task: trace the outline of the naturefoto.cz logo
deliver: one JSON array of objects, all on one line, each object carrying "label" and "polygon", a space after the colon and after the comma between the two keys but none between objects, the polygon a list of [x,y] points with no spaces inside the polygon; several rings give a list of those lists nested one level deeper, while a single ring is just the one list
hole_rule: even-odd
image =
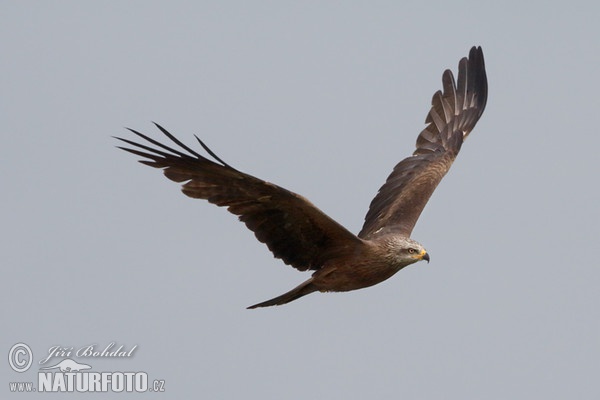
[{"label": "naturefoto.cz logo", "polygon": [[[37,375],[37,382],[31,381],[9,382],[9,391],[14,392],[164,392],[165,380],[157,379],[149,380],[147,373],[142,371],[125,371],[121,369],[117,371],[106,371],[96,372],[92,366],[94,360],[103,359],[124,359],[133,357],[137,349],[137,345],[127,348],[123,345],[117,346],[114,342],[102,347],[95,344],[79,347],[52,346],[36,364],[38,368]],[[32,367],[34,359],[33,352],[27,344],[17,343],[11,347],[8,357],[9,366],[17,373],[24,373]]]}]

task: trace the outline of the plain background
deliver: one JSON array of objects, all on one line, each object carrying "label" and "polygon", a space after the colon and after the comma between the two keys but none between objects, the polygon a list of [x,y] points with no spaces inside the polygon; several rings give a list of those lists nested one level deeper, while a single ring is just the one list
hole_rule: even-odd
[{"label": "plain background", "polygon": [[[34,351],[34,368],[18,375],[2,360],[2,397],[11,397],[7,382],[36,380],[36,363],[50,346],[138,345],[134,358],[126,360],[89,360],[96,370],[140,370],[166,381],[166,392],[144,398],[263,399],[348,398],[417,399],[598,398],[600,362],[599,167],[600,136],[598,130],[600,46],[599,8],[591,2],[420,2],[279,2],[151,2],[2,1],[0,20],[2,59],[0,66],[2,138],[0,164],[2,355],[16,342],[26,342]],[[396,163],[411,153],[444,69],[455,69],[472,45],[483,46],[489,79],[488,107],[453,167],[434,194],[412,235],[431,253],[431,263],[417,263],[376,287],[344,294],[314,294],[283,307],[247,311],[244,307],[285,292],[308,277],[277,261],[234,216],[211,205],[182,196],[178,186],[115,147],[113,136],[130,137],[126,125],[162,139],[150,121],[159,122],[192,147],[195,133],[232,166],[302,194],[353,232],[359,232],[369,202]],[[13,394],[15,399],[44,395]]]}]

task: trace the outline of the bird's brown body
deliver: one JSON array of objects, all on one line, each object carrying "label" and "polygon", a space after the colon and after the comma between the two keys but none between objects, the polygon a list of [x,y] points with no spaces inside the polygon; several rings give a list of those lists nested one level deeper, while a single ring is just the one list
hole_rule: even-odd
[{"label": "bird's brown body", "polygon": [[310,279],[288,292],[273,299],[248,307],[253,308],[284,304],[310,293],[317,291],[326,292],[342,292],[360,289],[375,285],[388,279],[405,266],[423,259],[429,261],[429,255],[423,250],[418,251],[419,245],[414,241],[414,253],[410,254],[411,260],[408,262],[395,256],[399,250],[398,236],[391,234],[376,240],[362,240],[360,245],[348,249],[338,257],[330,260],[320,269],[313,273]]},{"label": "bird's brown body", "polygon": [[398,163],[371,203],[363,227],[358,235],[354,235],[301,196],[278,186],[239,171],[225,163],[198,139],[199,143],[216,161],[211,161],[185,145],[159,125],[156,126],[181,149],[172,148],[136,131],[130,130],[156,148],[126,139],[119,139],[135,148],[121,148],[144,158],[141,162],[150,166],[163,169],[166,177],[183,185],[182,192],[190,197],[204,199],[216,205],[226,207],[252,230],[258,240],[266,244],[276,257],[297,269],[315,271],[309,279],[287,293],[249,308],[284,304],[315,291],[350,291],[375,285],[389,278],[404,267],[421,260],[429,260],[429,255],[421,245],[410,238],[410,234],[429,198],[454,161],[464,140],[473,128],[484,110],[487,98],[487,78],[481,49],[473,47],[468,57],[459,62],[458,83],[448,69],[443,74],[443,90],[434,94],[431,108],[426,120],[427,126],[418,137],[416,150],[412,155]]}]

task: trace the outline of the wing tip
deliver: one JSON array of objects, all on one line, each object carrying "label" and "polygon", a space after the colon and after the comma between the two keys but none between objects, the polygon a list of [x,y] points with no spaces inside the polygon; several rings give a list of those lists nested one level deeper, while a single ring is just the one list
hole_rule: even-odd
[{"label": "wing tip", "polygon": [[[171,153],[176,156],[184,158],[189,157],[194,157],[199,160],[210,161],[183,143],[157,122],[151,121],[163,134],[178,146],[189,153],[189,155],[175,148],[167,146],[164,144],[132,128],[124,127],[124,128],[145,141]],[[201,140],[198,136],[194,135],[194,136],[205,151],[216,161],[221,164],[221,166],[235,170],[237,170],[225,162]],[[168,154],[162,151],[150,147],[134,141],[116,136],[112,136],[113,138],[133,146],[142,148],[149,151],[159,154],[164,157]],[[117,146],[115,146],[123,150],[129,151],[129,149]]]}]

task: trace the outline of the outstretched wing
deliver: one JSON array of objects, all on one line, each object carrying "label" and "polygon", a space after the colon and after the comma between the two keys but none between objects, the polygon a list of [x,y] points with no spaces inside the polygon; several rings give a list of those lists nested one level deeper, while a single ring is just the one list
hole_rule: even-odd
[{"label": "outstretched wing", "polygon": [[265,243],[274,255],[298,270],[316,270],[322,267],[324,262],[341,254],[346,247],[360,245],[362,241],[324,213],[303,197],[278,186],[241,172],[228,165],[215,155],[200,139],[196,138],[205,150],[214,158],[216,162],[209,160],[185,145],[159,125],[155,124],[163,133],[181,149],[171,148],[134,130],[129,130],[155,147],[120,138],[116,138],[135,148],[118,147],[124,150],[145,158],[141,163],[164,170],[164,175],[171,180],[183,184],[182,190],[185,195],[194,198],[204,199],[218,206],[225,206],[252,230],[259,241]]},{"label": "outstretched wing", "polygon": [[393,231],[409,237],[429,198],[441,180],[448,171],[457,155],[464,140],[474,127],[484,110],[487,98],[487,82],[483,54],[480,47],[472,47],[468,58],[460,59],[457,84],[450,70],[446,70],[442,75],[443,90],[435,93],[432,99],[432,106],[425,121],[428,125],[417,138],[416,149],[412,156],[405,159],[398,163],[371,203],[362,229],[358,236],[364,239],[371,239],[377,235]]}]

